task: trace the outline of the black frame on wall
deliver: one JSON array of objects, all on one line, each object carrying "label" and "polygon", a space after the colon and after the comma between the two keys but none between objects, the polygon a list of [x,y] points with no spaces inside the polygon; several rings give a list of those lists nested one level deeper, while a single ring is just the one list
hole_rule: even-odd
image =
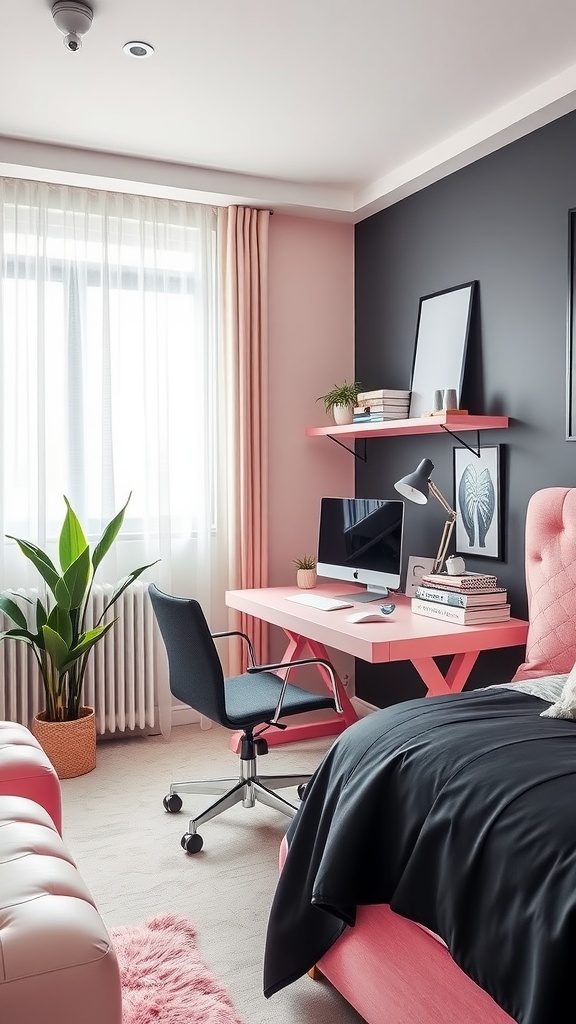
[{"label": "black frame on wall", "polygon": [[566,404],[566,440],[576,440],[576,354],[574,350],[576,342],[576,209],[572,208],[569,212],[568,237],[568,279],[567,302],[567,368],[566,379],[567,383]]},{"label": "black frame on wall", "polygon": [[466,448],[453,448],[454,508],[457,512],[455,536],[455,551],[459,554],[499,561],[503,559],[503,523],[501,469],[503,444],[482,446],[479,450],[479,458],[470,457]]},{"label": "black frame on wall", "polygon": [[476,292],[478,282],[474,280],[420,297],[410,387],[411,391],[409,417],[421,417],[431,407],[433,391],[454,389],[458,407],[460,403],[466,356]]}]

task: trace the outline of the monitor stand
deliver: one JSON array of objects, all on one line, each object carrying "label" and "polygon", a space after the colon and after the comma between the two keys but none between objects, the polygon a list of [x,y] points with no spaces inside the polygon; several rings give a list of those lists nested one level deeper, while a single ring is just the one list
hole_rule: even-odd
[{"label": "monitor stand", "polygon": [[341,595],[336,595],[336,600],[349,601],[355,603],[366,603],[373,602],[377,603],[386,600],[390,595],[389,589],[384,588],[380,590],[367,588],[365,591],[357,591]]}]

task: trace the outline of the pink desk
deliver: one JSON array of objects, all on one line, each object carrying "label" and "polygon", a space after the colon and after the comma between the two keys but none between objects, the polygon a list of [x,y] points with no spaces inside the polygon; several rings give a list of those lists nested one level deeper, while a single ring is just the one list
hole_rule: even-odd
[{"label": "pink desk", "polygon": [[[226,605],[282,628],[289,640],[283,660],[287,662],[310,656],[330,660],[326,647],[338,650],[373,664],[407,660],[413,664],[425,684],[428,696],[461,691],[481,651],[525,645],[529,623],[515,618],[501,622],[462,626],[412,614],[409,599],[399,595],[390,596],[397,608],[391,617],[379,623],[355,624],[346,621],[346,616],[355,610],[368,609],[368,605],[328,612],[287,601],[286,596],[302,592],[294,586],[231,591],[226,592]],[[272,744],[324,735],[335,735],[358,719],[341,680],[337,678],[343,709],[343,716],[291,726],[285,730],[271,730],[267,735],[268,743]],[[355,590],[344,582],[318,586],[313,593],[334,596]],[[452,659],[445,677],[433,659],[442,655],[451,655]]]}]

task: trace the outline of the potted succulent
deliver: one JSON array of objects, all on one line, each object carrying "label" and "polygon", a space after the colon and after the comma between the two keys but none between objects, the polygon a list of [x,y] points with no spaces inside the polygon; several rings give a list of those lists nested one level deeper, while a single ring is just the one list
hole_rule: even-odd
[{"label": "potted succulent", "polygon": [[344,380],[344,382],[334,387],[325,395],[319,397],[318,401],[323,401],[328,415],[332,414],[335,423],[341,425],[353,423],[353,409],[357,404],[357,399],[362,386],[360,383],[356,382],[351,383]]},{"label": "potted succulent", "polygon": [[[35,717],[31,727],[52,762],[60,778],[67,778],[86,773],[96,766],[96,733],[94,709],[82,706],[82,690],[88,659],[92,649],[112,627],[114,620],[103,624],[105,614],[122,594],[150,565],[139,567],[117,584],[97,623],[87,623],[87,611],[95,572],[117,537],[122,525],[130,496],[125,505],[109,523],[92,552],[77,517],[65,497],[66,512],[59,539],[59,570],[45,552],[31,542],[13,537],[22,552],[34,565],[46,585],[46,599],[34,601],[5,592],[0,595],[0,609],[16,626],[0,634],[0,640],[12,639],[28,644],[37,660],[45,697],[45,710]],[[24,601],[28,607],[26,615],[17,601]]]},{"label": "potted succulent", "polygon": [[312,556],[304,555],[303,557],[294,559],[293,561],[297,569],[297,584],[300,589],[311,589],[315,587],[317,578],[316,569],[316,559]]}]

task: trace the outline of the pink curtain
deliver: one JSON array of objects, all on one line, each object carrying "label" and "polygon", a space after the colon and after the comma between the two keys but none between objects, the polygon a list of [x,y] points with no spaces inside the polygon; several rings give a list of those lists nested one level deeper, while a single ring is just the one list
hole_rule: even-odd
[{"label": "pink curtain", "polygon": [[[226,367],[226,399],[229,449],[233,454],[228,506],[230,564],[229,569],[229,589],[263,588],[268,582],[267,460],[268,398],[267,348],[268,344],[268,248],[269,212],[241,207],[229,207],[218,210],[218,232],[222,304],[221,309]],[[230,628],[238,628],[252,637],[259,663],[264,663],[268,658],[268,625],[258,620],[234,611]],[[229,671],[233,675],[245,669],[245,648],[231,643]]]}]

